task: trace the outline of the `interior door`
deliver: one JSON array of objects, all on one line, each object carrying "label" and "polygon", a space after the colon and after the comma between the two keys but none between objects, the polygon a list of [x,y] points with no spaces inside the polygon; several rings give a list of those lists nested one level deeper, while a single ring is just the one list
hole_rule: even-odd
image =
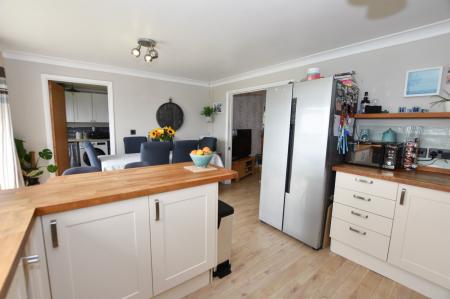
[{"label": "interior door", "polygon": [[152,283],[149,226],[148,197],[139,198],[43,216],[42,218],[52,297],[54,299],[70,299],[85,298],[108,299],[112,298],[145,299],[152,297]]},{"label": "interior door", "polygon": [[284,213],[283,231],[314,248],[320,248],[322,240],[326,187],[327,181],[326,170],[327,149],[330,125],[330,117],[333,86],[333,77],[298,83],[294,84],[294,96],[297,100],[295,122],[295,130],[293,142],[293,150],[291,166],[290,187],[286,193]]},{"label": "interior door", "polygon": [[149,198],[152,253],[153,284],[155,296],[167,290],[201,274],[213,268],[217,259],[217,229],[218,183],[204,185],[156,195]]},{"label": "interior door", "polygon": [[388,262],[438,284],[450,290],[450,257],[449,253],[450,243],[449,230],[450,232],[450,193],[438,191],[406,185],[399,185],[399,189],[388,258]]},{"label": "interior door", "polygon": [[58,166],[57,175],[61,175],[63,171],[69,168],[70,166],[68,150],[68,143],[66,121],[66,109],[65,94],[64,87],[60,85],[53,81],[49,81],[49,92],[50,108],[52,128],[53,147],[55,164]]},{"label": "interior door", "polygon": [[261,181],[259,219],[264,222],[271,225],[280,230],[282,229],[286,176],[287,162],[289,142],[292,95],[292,84],[268,89],[266,95],[265,119],[264,128],[264,142]]},{"label": "interior door", "polygon": [[93,117],[93,120],[97,122],[101,122],[106,123],[108,122],[108,101],[107,94],[97,94],[95,92],[92,96]]}]

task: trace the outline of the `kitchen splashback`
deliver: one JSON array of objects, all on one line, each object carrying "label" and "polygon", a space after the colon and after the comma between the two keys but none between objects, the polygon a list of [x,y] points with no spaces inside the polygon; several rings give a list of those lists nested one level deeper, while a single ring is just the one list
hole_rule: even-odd
[{"label": "kitchen splashback", "polygon": [[[92,127],[67,127],[67,131],[68,139],[74,139],[77,131],[81,133],[86,133],[92,132]],[[109,133],[109,127],[95,127],[95,131],[97,132],[104,133]]]}]

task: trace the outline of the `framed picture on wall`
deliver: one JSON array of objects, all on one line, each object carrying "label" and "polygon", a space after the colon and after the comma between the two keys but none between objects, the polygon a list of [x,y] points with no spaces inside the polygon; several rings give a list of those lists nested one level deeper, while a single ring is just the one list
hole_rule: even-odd
[{"label": "framed picture on wall", "polygon": [[442,65],[439,67],[426,68],[420,69],[410,70],[406,72],[404,95],[405,97],[426,96],[438,95],[440,91],[443,69]]}]

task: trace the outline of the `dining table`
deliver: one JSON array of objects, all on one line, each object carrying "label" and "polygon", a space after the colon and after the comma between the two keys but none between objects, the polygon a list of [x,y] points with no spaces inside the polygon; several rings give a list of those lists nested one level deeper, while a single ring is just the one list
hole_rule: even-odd
[{"label": "dining table", "polygon": [[[104,155],[99,155],[98,157],[101,162],[102,171],[110,171],[115,170],[124,169],[127,164],[141,161],[140,157],[140,153],[132,153],[128,154]],[[224,167],[224,164],[219,154],[213,153],[213,157],[211,159],[210,164],[220,167]],[[172,164],[172,152],[170,152],[169,160]]]}]

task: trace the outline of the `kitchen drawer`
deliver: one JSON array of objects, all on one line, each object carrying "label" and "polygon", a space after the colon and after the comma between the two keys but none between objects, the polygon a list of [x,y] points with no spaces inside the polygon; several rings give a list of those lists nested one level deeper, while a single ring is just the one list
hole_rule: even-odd
[{"label": "kitchen drawer", "polygon": [[383,198],[360,192],[358,192],[346,189],[340,187],[336,187],[334,197],[334,201],[338,203],[342,204],[362,210],[393,219],[395,208],[395,201]]},{"label": "kitchen drawer", "polygon": [[331,238],[339,241],[364,252],[385,261],[387,260],[388,249],[390,238],[375,232],[333,217],[332,221],[330,234]]},{"label": "kitchen drawer", "polygon": [[338,203],[333,203],[333,217],[338,218],[345,221],[362,227],[379,233],[384,235],[390,237],[392,228],[392,220],[388,218],[358,209],[351,207]]},{"label": "kitchen drawer", "polygon": [[375,179],[368,177],[338,172],[336,178],[336,186],[365,193],[374,195],[392,200],[396,200],[398,185],[397,183],[381,180]]}]

